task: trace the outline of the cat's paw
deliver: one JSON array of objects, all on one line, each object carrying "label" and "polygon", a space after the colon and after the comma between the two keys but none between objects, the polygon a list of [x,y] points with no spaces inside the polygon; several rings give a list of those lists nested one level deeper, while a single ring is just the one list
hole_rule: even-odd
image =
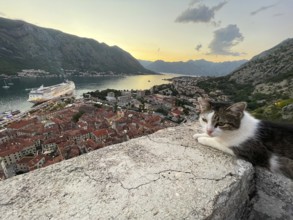
[{"label": "cat's paw", "polygon": [[210,143],[211,138],[207,137],[199,137],[197,140],[200,144],[209,146],[209,141]]},{"label": "cat's paw", "polygon": [[197,141],[199,137],[202,137],[202,134],[197,134],[199,133],[195,134],[194,133],[193,138]]},{"label": "cat's paw", "polygon": [[207,137],[209,136],[205,133],[196,133],[198,134],[194,134],[193,137],[197,142],[199,138],[202,137]]}]

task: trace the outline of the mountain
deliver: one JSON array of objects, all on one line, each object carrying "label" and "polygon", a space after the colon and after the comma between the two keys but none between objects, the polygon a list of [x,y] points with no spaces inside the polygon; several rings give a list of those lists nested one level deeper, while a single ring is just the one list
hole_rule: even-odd
[{"label": "mountain", "polygon": [[287,76],[293,76],[293,38],[284,41],[272,48],[259,54],[230,74],[230,79],[242,84],[245,83],[251,83],[255,85],[266,82],[276,82],[281,80],[287,78]]},{"label": "mountain", "polygon": [[206,80],[201,81],[198,85],[200,88],[205,90],[210,97],[216,100],[220,98],[214,91],[218,90],[233,102],[244,101],[248,102],[248,109],[257,117],[262,119],[291,121],[293,123],[293,39],[287,39],[276,46],[268,50],[261,53],[250,60],[228,75],[221,77],[210,78]]},{"label": "mountain", "polygon": [[247,61],[245,60],[234,61],[222,62],[217,63],[215,62],[211,62],[204,60],[192,60],[185,62],[167,62],[160,60],[158,60],[154,62],[139,60],[139,61],[145,68],[158,72],[173,73],[189,75],[206,76],[222,76],[227,74],[231,72],[237,68],[241,65]]},{"label": "mountain", "polygon": [[52,73],[61,73],[66,69],[81,71],[95,71],[102,72],[111,71],[117,74],[122,73],[128,73],[132,74],[153,72],[146,69],[133,57],[127,52],[116,46],[109,46],[104,43],[100,43],[92,39],[83,38],[64,33],[60,31],[36,26],[23,21],[0,18],[0,73],[13,74],[23,69],[40,69],[48,71]]}]

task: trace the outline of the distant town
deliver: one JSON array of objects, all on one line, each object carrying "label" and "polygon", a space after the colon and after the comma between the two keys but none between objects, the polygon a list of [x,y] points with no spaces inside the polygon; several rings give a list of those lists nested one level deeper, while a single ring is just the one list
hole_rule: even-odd
[{"label": "distant town", "polygon": [[[0,161],[1,166],[0,175],[1,179],[5,179],[65,160],[111,145],[156,132],[161,129],[175,126],[188,119],[196,120],[199,111],[196,107],[196,97],[201,96],[206,97],[210,96],[203,91],[195,85],[203,78],[181,77],[172,79],[172,83],[152,87],[150,90],[114,90],[110,89],[101,91],[95,91],[83,94],[83,98],[68,97],[50,101],[41,104],[26,112],[17,114],[3,123],[0,133]],[[217,97],[221,98],[221,91],[216,91]],[[224,101],[227,97],[223,96]]]},{"label": "distant town", "polygon": [[[30,78],[49,77],[56,77],[63,76],[67,77],[76,76],[85,77],[83,76],[90,77],[95,77],[114,76],[124,76],[131,75],[122,72],[104,71],[106,72],[92,71],[80,71],[73,69],[72,70],[66,69],[65,70],[61,69],[61,73],[57,74],[54,74],[50,72],[40,69],[24,69],[14,74],[16,75],[0,74],[0,77],[5,79],[14,78]],[[142,73],[136,73],[139,74],[144,74]]]}]

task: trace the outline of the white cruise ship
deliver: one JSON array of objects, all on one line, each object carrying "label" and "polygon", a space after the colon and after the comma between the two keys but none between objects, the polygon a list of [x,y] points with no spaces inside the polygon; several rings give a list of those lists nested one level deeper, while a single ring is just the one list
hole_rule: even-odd
[{"label": "white cruise ship", "polygon": [[63,96],[69,95],[73,94],[73,93],[75,89],[75,85],[73,81],[67,81],[60,84],[55,85],[51,86],[45,87],[43,85],[39,88],[35,89],[32,89],[29,94],[29,98],[28,101],[34,103],[41,103],[56,98]]}]

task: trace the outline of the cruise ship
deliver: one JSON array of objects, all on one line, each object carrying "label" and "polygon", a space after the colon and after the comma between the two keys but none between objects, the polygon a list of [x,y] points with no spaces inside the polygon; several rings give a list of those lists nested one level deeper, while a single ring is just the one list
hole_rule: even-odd
[{"label": "cruise ship", "polygon": [[29,98],[27,101],[34,103],[41,103],[47,101],[63,96],[72,95],[75,89],[75,85],[73,81],[67,81],[56,85],[45,87],[43,85],[36,89],[32,89],[29,94]]}]

